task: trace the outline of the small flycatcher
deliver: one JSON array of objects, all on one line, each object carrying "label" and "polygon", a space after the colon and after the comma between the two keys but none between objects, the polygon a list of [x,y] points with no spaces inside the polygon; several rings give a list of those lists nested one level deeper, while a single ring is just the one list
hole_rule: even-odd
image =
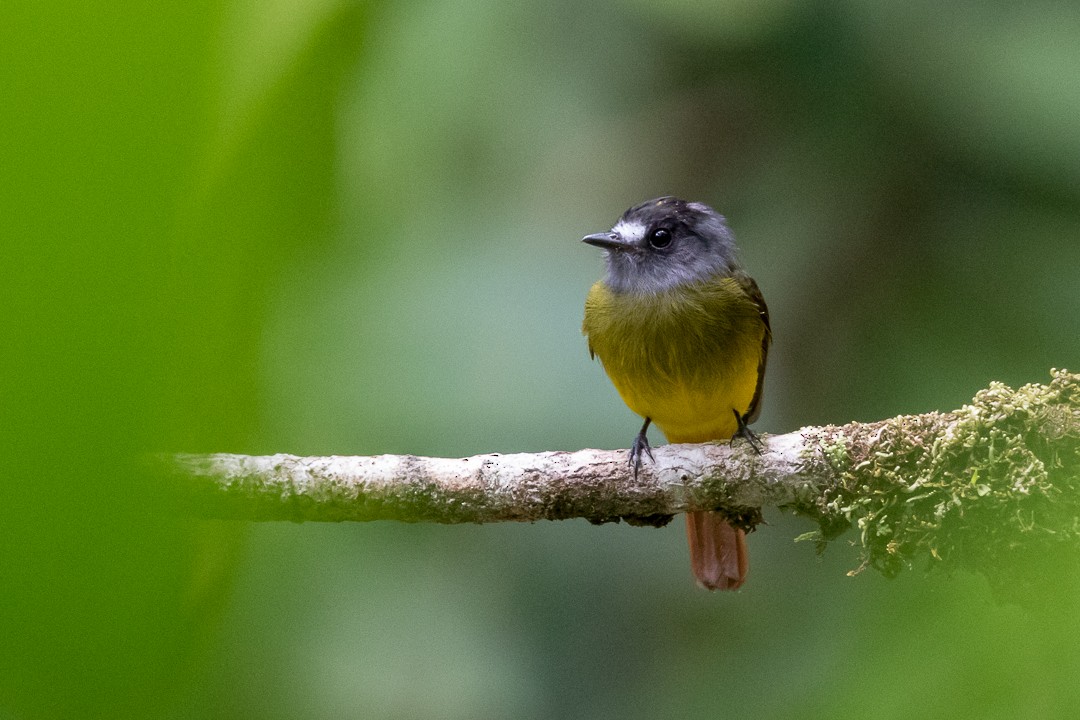
[{"label": "small flycatcher", "polygon": [[[592,357],[598,358],[626,405],[645,420],[631,447],[629,460],[636,474],[644,454],[652,457],[646,434],[650,424],[656,424],[671,443],[694,443],[743,436],[758,450],[757,441],[747,426],[759,415],[767,354],[771,340],[768,310],[758,286],[738,263],[734,238],[723,217],[706,205],[665,196],[628,209],[610,231],[586,236],[582,241],[605,250],[607,275],[591,288],[586,301],[583,327]],[[692,570],[699,584],[708,589],[734,590],[744,583],[748,565],[744,530],[733,528],[719,513],[693,511],[686,516]]]}]

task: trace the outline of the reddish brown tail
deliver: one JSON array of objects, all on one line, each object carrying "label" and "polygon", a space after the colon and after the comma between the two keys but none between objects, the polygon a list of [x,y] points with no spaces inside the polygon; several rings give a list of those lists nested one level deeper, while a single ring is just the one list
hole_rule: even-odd
[{"label": "reddish brown tail", "polygon": [[744,530],[732,528],[720,514],[700,511],[687,513],[686,519],[692,571],[699,585],[710,590],[735,590],[744,583],[748,567],[748,561]]}]

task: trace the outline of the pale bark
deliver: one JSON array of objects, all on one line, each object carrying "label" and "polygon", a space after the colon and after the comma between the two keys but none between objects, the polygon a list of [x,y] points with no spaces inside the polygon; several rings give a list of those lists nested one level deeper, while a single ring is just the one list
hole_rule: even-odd
[{"label": "pale bark", "polygon": [[217,498],[212,514],[257,520],[338,521],[394,520],[416,522],[470,523],[549,520],[583,517],[596,521],[664,515],[724,506],[733,510],[813,501],[818,486],[834,480],[834,472],[801,432],[761,438],[766,450],[758,457],[747,444],[668,445],[654,449],[655,462],[646,461],[637,477],[628,467],[626,450],[590,450],[520,454],[491,454],[455,459],[395,455],[303,457],[289,455],[249,456],[226,454],[173,456],[174,467],[209,498]]}]

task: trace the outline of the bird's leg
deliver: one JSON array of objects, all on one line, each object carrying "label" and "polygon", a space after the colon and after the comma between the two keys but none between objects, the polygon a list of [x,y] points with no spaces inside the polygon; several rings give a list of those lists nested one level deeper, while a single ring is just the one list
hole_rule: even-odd
[{"label": "bird's leg", "polygon": [[737,410],[733,409],[734,414],[737,422],[738,428],[728,443],[733,446],[736,438],[741,438],[749,442],[756,454],[761,455],[762,451],[761,444],[759,438],[748,426],[745,415],[741,415]]},{"label": "bird's leg", "polygon": [[651,418],[646,418],[644,423],[640,431],[635,438],[629,450],[629,464],[633,469],[635,480],[642,464],[642,454],[648,455],[649,459],[655,461],[647,437],[647,430],[651,422]]}]

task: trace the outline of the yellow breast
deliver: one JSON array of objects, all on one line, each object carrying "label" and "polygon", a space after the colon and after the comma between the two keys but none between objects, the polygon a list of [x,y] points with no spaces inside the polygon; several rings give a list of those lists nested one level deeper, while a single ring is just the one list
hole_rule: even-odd
[{"label": "yellow breast", "polygon": [[636,413],[652,420],[671,442],[698,442],[732,437],[738,426],[734,413],[746,414],[756,392],[765,330],[758,308],[734,278],[721,276],[694,285],[675,288],[659,293],[616,293],[601,281],[594,285],[587,298],[583,332],[588,338],[590,351],[599,358],[624,402]]}]

